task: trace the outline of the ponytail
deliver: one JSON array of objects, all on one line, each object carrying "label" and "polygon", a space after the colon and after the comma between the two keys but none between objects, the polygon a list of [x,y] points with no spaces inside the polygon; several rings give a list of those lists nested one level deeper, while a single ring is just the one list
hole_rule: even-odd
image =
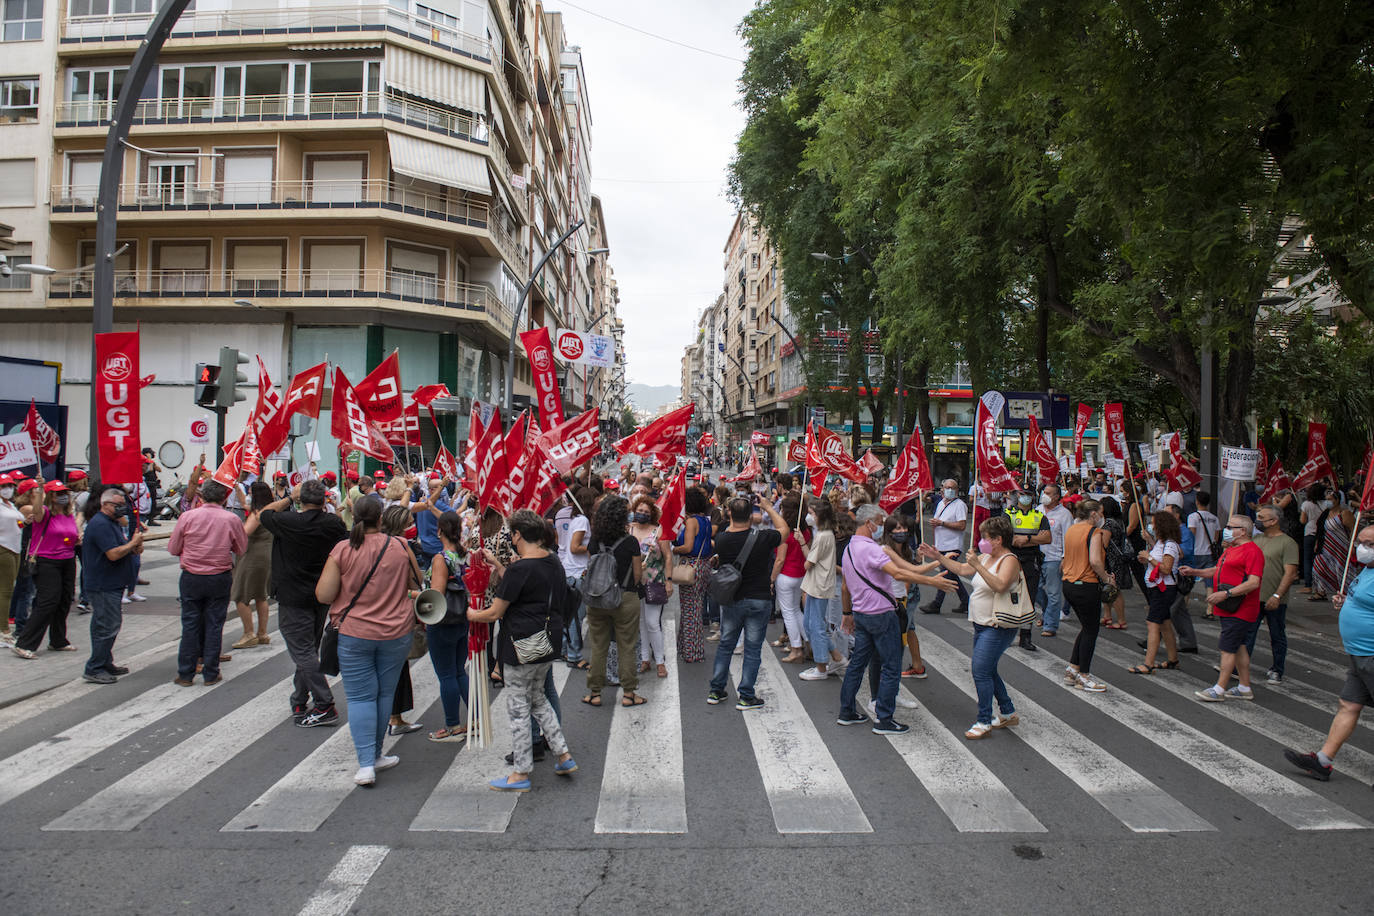
[{"label": "ponytail", "polygon": [[354,524],[350,532],[349,541],[351,548],[355,550],[360,549],[369,530],[377,531],[382,511],[382,503],[380,499],[368,496],[355,502],[353,511],[354,519]]}]

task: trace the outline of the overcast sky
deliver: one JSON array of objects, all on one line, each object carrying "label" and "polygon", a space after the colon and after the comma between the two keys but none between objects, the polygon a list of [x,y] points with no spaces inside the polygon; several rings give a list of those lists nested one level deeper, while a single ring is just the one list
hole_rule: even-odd
[{"label": "overcast sky", "polygon": [[576,0],[576,8],[558,0],[546,0],[548,10],[562,12],[568,43],[582,46],[592,117],[592,189],[603,201],[611,250],[610,259],[620,290],[630,382],[679,385],[682,350],[693,338],[697,313],[717,296],[723,280],[723,250],[734,214],[725,192],[725,173],[744,119],[737,102],[741,63],[691,50],[644,35],[589,14],[594,13],[691,45],[742,60],[745,52],[736,31],[740,20],[754,6],[753,0],[650,0]]}]

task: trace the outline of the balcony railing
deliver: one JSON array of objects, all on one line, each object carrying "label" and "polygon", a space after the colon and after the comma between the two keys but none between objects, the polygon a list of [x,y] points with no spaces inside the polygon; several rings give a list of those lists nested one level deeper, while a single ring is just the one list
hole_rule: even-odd
[{"label": "balcony railing", "polygon": [[[419,18],[385,4],[328,6],[312,4],[289,8],[187,11],[171,29],[170,39],[259,36],[287,36],[295,34],[354,34],[372,32],[389,32],[409,36],[422,42],[488,62],[493,61],[493,47],[487,39],[455,30],[425,18]],[[63,22],[61,43],[83,43],[113,41],[137,41],[143,38],[152,20],[152,13],[70,17]]]},{"label": "balcony railing", "polygon": [[[404,271],[316,269],[278,272],[264,269],[220,271],[204,269],[167,269],[148,271],[115,271],[116,297],[168,298],[204,302],[250,297],[257,301],[288,298],[371,299],[415,303],[481,314],[508,334],[513,316],[490,286],[458,282]],[[49,298],[55,300],[88,298],[92,295],[90,275],[57,276],[50,281]]]}]

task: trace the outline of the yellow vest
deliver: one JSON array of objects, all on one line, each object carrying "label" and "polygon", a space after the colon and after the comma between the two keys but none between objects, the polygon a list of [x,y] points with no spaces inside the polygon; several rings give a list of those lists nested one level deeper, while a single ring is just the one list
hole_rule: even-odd
[{"label": "yellow vest", "polygon": [[1007,514],[1017,532],[1024,534],[1028,533],[1032,535],[1040,531],[1042,521],[1046,518],[1040,508],[1033,508],[1026,512],[1022,512],[1018,510],[1008,510]]}]

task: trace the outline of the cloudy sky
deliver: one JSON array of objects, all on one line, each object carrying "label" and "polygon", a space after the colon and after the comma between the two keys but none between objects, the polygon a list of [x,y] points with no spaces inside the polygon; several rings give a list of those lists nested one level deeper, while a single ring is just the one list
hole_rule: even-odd
[{"label": "cloudy sky", "polygon": [[[754,0],[576,0],[576,4],[547,0],[547,9],[563,13],[568,42],[582,47],[593,121],[592,188],[603,200],[614,269],[620,289],[630,381],[654,385],[679,384],[681,355],[694,334],[697,313],[719,293],[723,278],[723,250],[734,214],[725,193],[725,172],[744,118],[737,104],[737,83],[744,51],[736,30]],[[599,17],[737,59],[731,60],[680,47]]]}]

